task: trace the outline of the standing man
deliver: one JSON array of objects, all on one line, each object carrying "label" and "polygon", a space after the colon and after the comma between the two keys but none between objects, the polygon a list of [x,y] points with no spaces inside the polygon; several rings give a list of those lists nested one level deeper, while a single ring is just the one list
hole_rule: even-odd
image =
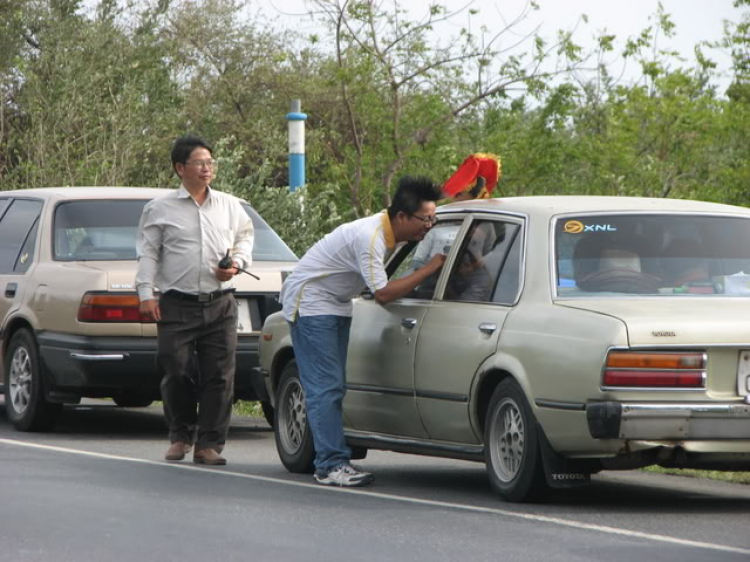
[{"label": "standing man", "polygon": [[[209,185],[214,176],[217,164],[212,155],[212,149],[199,138],[183,137],[175,141],[171,155],[173,168],[182,181],[181,188],[149,202],[145,207],[140,221],[137,245],[138,265],[136,280],[142,314],[158,323],[158,364],[163,370],[161,391],[171,444],[164,457],[168,461],[181,461],[195,443],[194,463],[223,466],[227,461],[220,455],[228,431],[233,397],[238,310],[229,281],[252,261],[253,233],[252,222],[236,198],[212,189]],[[231,255],[231,267],[218,266],[228,250]],[[161,297],[154,296],[155,288],[160,291]]]},{"label": "standing man", "polygon": [[375,477],[350,465],[351,451],[346,445],[343,429],[342,404],[345,393],[345,370],[352,311],[351,299],[360,294],[366,285],[378,303],[385,304],[405,295],[443,266],[446,255],[439,253],[423,267],[404,277],[389,282],[383,264],[399,242],[422,240],[435,222],[436,201],[440,196],[439,187],[426,178],[401,178],[391,205],[386,212],[341,225],[314,245],[300,260],[282,288],[281,297],[284,317],[290,324],[294,350],[306,398],[307,418],[315,449],[315,479],[319,484],[350,487],[368,485]]}]

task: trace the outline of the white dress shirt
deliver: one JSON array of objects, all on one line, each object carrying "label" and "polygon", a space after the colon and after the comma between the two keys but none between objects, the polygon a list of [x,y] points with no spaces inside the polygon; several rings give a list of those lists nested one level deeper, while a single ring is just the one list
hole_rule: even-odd
[{"label": "white dress shirt", "polygon": [[182,185],[180,188],[147,203],[140,220],[137,242],[138,267],[136,277],[136,287],[141,301],[153,299],[156,287],[162,293],[172,290],[193,294],[206,293],[231,288],[231,282],[221,282],[216,278],[214,270],[229,248],[232,259],[242,268],[246,268],[251,264],[254,233],[252,222],[236,197],[207,188],[208,193],[203,205],[199,205]]}]

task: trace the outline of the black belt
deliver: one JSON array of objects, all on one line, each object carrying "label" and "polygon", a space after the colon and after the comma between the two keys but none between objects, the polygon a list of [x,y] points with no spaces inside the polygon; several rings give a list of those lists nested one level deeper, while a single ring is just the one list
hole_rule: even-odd
[{"label": "black belt", "polygon": [[186,293],[175,290],[170,290],[165,293],[165,295],[180,300],[203,303],[211,302],[221,297],[234,292],[236,290],[232,288],[231,289],[219,290],[209,293],[202,293],[196,294]]}]

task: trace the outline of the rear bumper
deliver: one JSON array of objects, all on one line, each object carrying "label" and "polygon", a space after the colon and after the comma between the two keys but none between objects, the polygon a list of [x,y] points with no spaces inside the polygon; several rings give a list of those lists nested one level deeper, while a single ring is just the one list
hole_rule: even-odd
[{"label": "rear bumper", "polygon": [[619,439],[660,441],[665,440],[710,440],[735,439],[750,440],[750,404],[736,402],[703,404],[699,403],[672,404],[666,403],[633,403],[603,402],[586,405],[587,420],[591,436],[596,439]]},{"label": "rear bumper", "polygon": [[[50,390],[81,396],[114,396],[123,391],[147,395],[159,399],[161,376],[156,366],[156,337],[90,337],[48,332],[39,332],[37,337],[41,362],[47,385]],[[258,336],[241,336],[238,342],[235,382],[235,397],[250,400],[257,400],[250,372],[258,363]]]}]

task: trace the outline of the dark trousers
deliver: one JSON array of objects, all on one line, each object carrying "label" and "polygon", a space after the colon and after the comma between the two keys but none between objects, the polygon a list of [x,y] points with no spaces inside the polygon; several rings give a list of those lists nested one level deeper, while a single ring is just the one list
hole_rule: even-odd
[{"label": "dark trousers", "polygon": [[165,415],[169,428],[170,442],[181,441],[195,444],[197,450],[212,448],[221,452],[228,431],[232,408],[237,342],[237,304],[232,294],[228,294],[207,303],[188,301],[166,294],[161,296],[159,303],[162,318],[158,325],[158,348],[157,357],[163,373],[161,389]]}]

